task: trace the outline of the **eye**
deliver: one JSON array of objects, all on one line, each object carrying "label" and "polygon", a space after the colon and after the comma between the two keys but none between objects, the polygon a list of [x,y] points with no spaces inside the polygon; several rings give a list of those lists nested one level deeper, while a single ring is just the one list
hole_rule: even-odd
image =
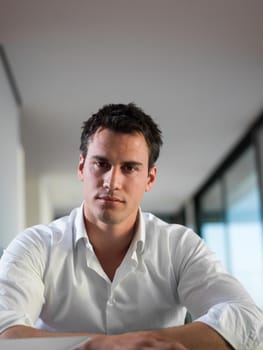
[{"label": "eye", "polygon": [[132,164],[126,164],[122,166],[122,170],[126,173],[132,173],[138,170],[138,167],[136,165]]},{"label": "eye", "polygon": [[95,166],[99,169],[105,170],[109,170],[111,166],[110,165],[107,161],[99,160],[98,160],[94,162]]}]

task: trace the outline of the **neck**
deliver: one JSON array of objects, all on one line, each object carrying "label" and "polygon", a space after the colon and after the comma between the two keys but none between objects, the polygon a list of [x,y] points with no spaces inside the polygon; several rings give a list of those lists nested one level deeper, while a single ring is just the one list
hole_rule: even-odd
[{"label": "neck", "polygon": [[110,249],[112,251],[124,250],[127,246],[127,250],[134,234],[134,228],[135,224],[129,227],[121,228],[123,227],[113,227],[114,225],[103,225],[103,227],[87,222],[86,227],[87,234],[91,243],[95,249],[101,251]]},{"label": "neck", "polygon": [[86,231],[95,253],[103,269],[108,276],[111,281],[113,280],[116,270],[119,266],[123,260],[128,250],[135,233],[136,227],[136,221],[133,221],[132,225],[126,226],[128,225],[98,225],[88,221],[89,220],[85,220]]}]

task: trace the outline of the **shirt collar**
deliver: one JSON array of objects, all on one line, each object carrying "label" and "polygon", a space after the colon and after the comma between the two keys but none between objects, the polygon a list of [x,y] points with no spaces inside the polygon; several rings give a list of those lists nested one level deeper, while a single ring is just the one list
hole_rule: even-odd
[{"label": "shirt collar", "polygon": [[90,244],[86,230],[85,226],[84,217],[84,212],[83,214],[84,206],[84,201],[79,208],[78,208],[75,220],[75,248],[77,245],[78,241],[81,241],[79,240],[83,239],[86,241],[86,245],[89,244]]},{"label": "shirt collar", "polygon": [[137,218],[136,229],[134,237],[134,241],[136,244],[136,249],[137,254],[142,254],[144,250],[145,240],[145,224],[141,209],[140,207],[138,213]]}]

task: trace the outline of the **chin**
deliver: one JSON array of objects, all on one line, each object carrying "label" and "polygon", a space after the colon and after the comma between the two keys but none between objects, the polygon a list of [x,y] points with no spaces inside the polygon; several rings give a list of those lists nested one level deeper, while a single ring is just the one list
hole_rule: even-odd
[{"label": "chin", "polygon": [[102,214],[101,212],[99,216],[98,216],[100,220],[101,221],[106,224],[116,224],[120,221],[119,220],[117,216],[112,214],[108,212],[103,212]]}]

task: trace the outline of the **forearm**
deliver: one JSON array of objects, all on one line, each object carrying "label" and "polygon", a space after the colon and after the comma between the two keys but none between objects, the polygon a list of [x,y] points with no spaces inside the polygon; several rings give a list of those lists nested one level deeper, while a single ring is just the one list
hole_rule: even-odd
[{"label": "forearm", "polygon": [[44,337],[54,337],[71,336],[86,335],[88,336],[92,334],[88,333],[54,333],[48,332],[31,327],[20,325],[16,325],[18,326],[13,326],[7,329],[0,334],[0,338],[23,338]]},{"label": "forearm", "polygon": [[200,322],[194,322],[189,324],[181,326],[168,328],[156,331],[163,338],[169,340],[173,342],[179,342],[191,350],[230,350],[234,348],[220,335],[213,329],[204,323]]}]

